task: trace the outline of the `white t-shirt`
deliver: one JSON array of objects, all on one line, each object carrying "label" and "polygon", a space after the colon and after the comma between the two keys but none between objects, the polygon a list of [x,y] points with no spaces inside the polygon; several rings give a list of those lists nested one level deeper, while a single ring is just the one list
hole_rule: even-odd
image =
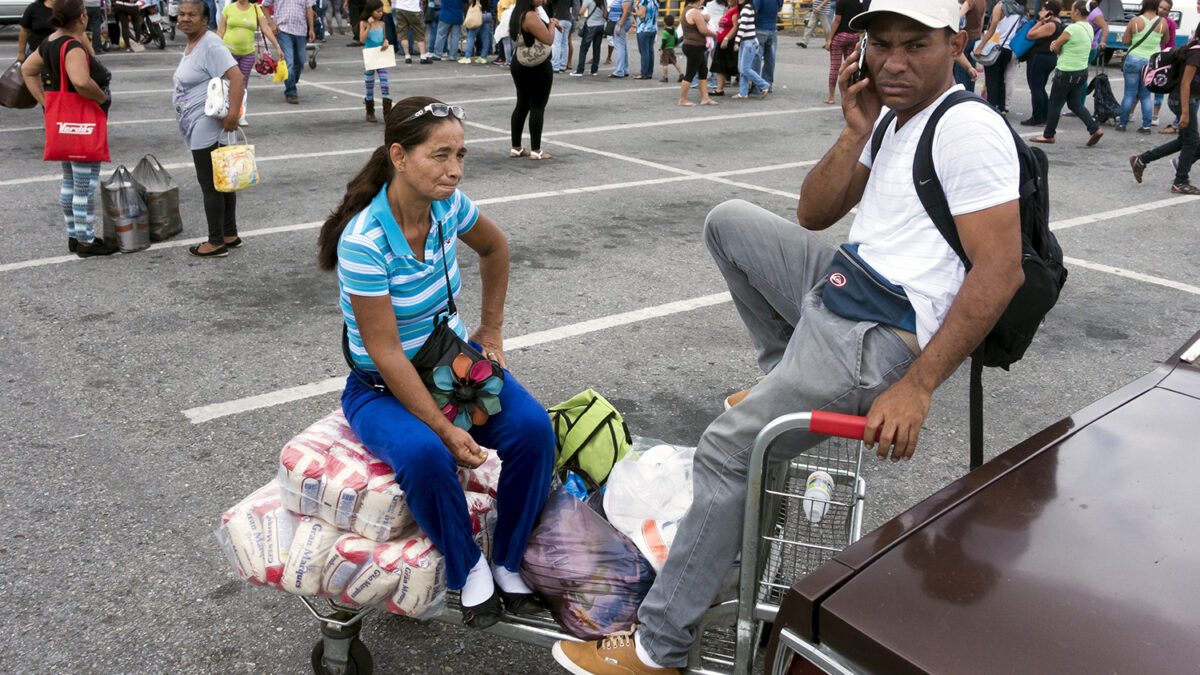
[{"label": "white t-shirt", "polygon": [[[858,253],[876,271],[905,290],[915,310],[918,341],[923,348],[939,328],[965,277],[965,267],[923,209],[914,186],[913,161],[918,143],[933,109],[950,93],[964,89],[958,84],[896,131],[894,120],[872,164],[870,142],[858,161],[872,170],[849,235],[849,242],[859,244]],[[947,111],[935,132],[933,147],[934,167],[954,216],[976,212],[1019,199],[1019,166],[1012,134],[1002,118],[980,101],[958,104]]]},{"label": "white t-shirt", "polygon": [[998,39],[1002,41],[1001,46],[1005,48],[1009,48],[1013,38],[1017,32],[1015,28],[1016,24],[1022,20],[1023,16],[1017,12],[1003,17],[997,25],[996,35]]},{"label": "white t-shirt", "polygon": [[393,9],[395,10],[420,13],[422,11],[420,0],[393,0],[391,4]]}]

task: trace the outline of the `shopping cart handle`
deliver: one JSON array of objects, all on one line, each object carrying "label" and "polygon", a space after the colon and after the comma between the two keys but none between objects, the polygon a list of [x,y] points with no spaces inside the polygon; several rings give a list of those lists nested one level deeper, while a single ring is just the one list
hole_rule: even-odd
[{"label": "shopping cart handle", "polygon": [[819,411],[811,412],[810,432],[821,434],[859,440],[864,439],[867,420],[863,417],[843,414]]}]

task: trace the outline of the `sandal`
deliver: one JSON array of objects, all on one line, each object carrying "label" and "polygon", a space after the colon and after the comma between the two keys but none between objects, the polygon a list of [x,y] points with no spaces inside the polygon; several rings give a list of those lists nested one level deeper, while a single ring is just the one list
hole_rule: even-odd
[{"label": "sandal", "polygon": [[1178,128],[1174,124],[1170,124],[1165,127],[1158,133],[1163,134],[1178,134]]},{"label": "sandal", "polygon": [[512,158],[524,157],[530,155],[529,151],[522,148],[517,148],[515,149],[510,149],[510,153],[509,157]]},{"label": "sandal", "polygon": [[743,96],[739,94],[734,94],[731,98],[735,100],[744,100],[750,98],[747,96]]},{"label": "sandal", "polygon": [[530,151],[529,154],[530,159],[535,161],[540,160],[552,159],[552,155],[551,155],[546,151]]},{"label": "sandal", "polygon": [[773,85],[769,85],[766,89],[762,90],[760,98],[766,99],[768,95],[772,92]]},{"label": "sandal", "polygon": [[508,593],[502,590],[497,587],[499,595],[502,600],[505,611],[511,614],[518,615],[531,615],[540,613],[543,609],[543,605],[536,595],[529,593]]},{"label": "sandal", "polygon": [[464,624],[470,628],[480,630],[488,628],[498,623],[503,613],[498,588],[493,591],[491,596],[481,604],[473,606],[462,606],[461,611]]},{"label": "sandal", "polygon": [[1200,188],[1186,183],[1184,184],[1173,184],[1171,188],[1170,192],[1174,194],[1194,195],[1200,195]]},{"label": "sandal", "polygon": [[1034,143],[1045,144],[1052,144],[1056,142],[1056,138],[1049,138],[1041,136],[1030,137],[1029,141]]}]

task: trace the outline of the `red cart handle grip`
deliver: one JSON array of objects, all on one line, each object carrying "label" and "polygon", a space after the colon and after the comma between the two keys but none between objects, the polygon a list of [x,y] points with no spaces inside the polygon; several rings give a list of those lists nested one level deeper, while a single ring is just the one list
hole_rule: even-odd
[{"label": "red cart handle grip", "polygon": [[829,412],[815,411],[811,413],[810,432],[858,440],[864,440],[867,419],[863,417]]}]

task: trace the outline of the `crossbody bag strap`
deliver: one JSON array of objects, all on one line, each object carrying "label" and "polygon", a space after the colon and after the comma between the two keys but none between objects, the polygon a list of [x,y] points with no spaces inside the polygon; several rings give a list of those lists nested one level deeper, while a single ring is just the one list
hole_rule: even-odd
[{"label": "crossbody bag strap", "polygon": [[451,281],[448,271],[448,265],[446,260],[447,253],[445,249],[444,235],[442,231],[442,225],[441,221],[435,221],[433,226],[437,227],[439,238],[439,247],[443,257],[443,266],[446,282],[446,288],[448,300],[448,311],[451,316],[456,315],[457,311],[452,292]]},{"label": "crossbody bag strap", "polygon": [[1130,47],[1128,51],[1131,52],[1137,49],[1147,39],[1154,33],[1154,29],[1159,25],[1162,19],[1161,17],[1156,19],[1154,23],[1150,27],[1149,31],[1144,35],[1134,45]]}]

